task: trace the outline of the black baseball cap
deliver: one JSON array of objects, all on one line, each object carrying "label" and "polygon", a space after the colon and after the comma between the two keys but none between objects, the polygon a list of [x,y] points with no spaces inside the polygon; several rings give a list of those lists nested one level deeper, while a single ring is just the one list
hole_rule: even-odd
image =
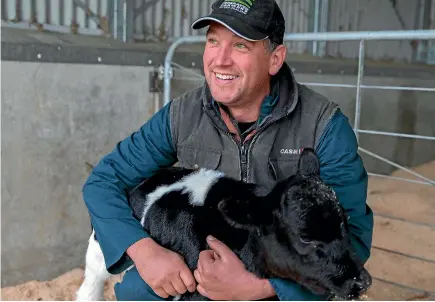
[{"label": "black baseball cap", "polygon": [[278,44],[282,44],[285,30],[285,21],[282,13],[277,3],[273,0],[218,0],[212,6],[212,13],[196,20],[192,24],[192,29],[199,29],[208,26],[212,21],[220,23],[237,35],[247,40],[254,41],[260,41],[268,38],[272,41]]}]

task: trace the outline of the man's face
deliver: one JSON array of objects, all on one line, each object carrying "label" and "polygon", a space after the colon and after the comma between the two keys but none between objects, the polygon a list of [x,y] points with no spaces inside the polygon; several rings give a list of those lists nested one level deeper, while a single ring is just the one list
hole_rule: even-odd
[{"label": "man's face", "polygon": [[225,27],[217,23],[211,23],[207,35],[207,40],[203,57],[204,70],[206,79],[214,99],[223,104],[229,106],[236,106],[246,104],[260,96],[264,97],[269,91],[269,77],[271,73],[275,73],[272,56],[266,49],[263,41],[253,42],[240,38]]}]

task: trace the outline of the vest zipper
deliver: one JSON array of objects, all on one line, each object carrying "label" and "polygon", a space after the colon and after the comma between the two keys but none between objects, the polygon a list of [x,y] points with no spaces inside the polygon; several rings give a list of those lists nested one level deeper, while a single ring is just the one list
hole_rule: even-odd
[{"label": "vest zipper", "polygon": [[247,183],[249,169],[248,168],[248,163],[249,159],[248,158],[248,154],[255,142],[258,137],[259,134],[266,128],[276,122],[286,117],[288,115],[284,115],[274,120],[270,121],[266,124],[261,126],[257,129],[257,131],[249,141],[248,143],[248,147],[246,149],[246,144],[242,143],[242,154],[244,154],[243,158],[245,162],[244,169],[242,169],[242,180]]},{"label": "vest zipper", "polygon": [[241,178],[243,182],[247,183],[248,179],[248,150],[250,150],[253,144],[255,136],[256,138],[260,132],[269,126],[287,116],[286,114],[274,120],[270,121],[265,125],[261,126],[250,140],[248,143],[248,148],[244,142],[240,144],[232,137],[232,133],[223,129],[217,125],[212,116],[205,110],[204,110],[216,128],[227,134],[238,147],[240,153],[241,173]]},{"label": "vest zipper", "polygon": [[206,111],[208,110],[204,110],[211,120],[215,127],[227,135],[236,145],[237,146],[240,153],[241,171],[242,176],[241,174],[242,180],[243,182],[247,182],[247,152],[246,148],[247,149],[243,143],[239,144],[234,138],[232,133],[223,129],[217,125],[217,124],[213,119],[213,117]]},{"label": "vest zipper", "polygon": [[248,149],[244,143],[242,143],[240,147],[240,153],[241,171],[241,175],[242,181],[246,183],[247,181],[247,149]]}]

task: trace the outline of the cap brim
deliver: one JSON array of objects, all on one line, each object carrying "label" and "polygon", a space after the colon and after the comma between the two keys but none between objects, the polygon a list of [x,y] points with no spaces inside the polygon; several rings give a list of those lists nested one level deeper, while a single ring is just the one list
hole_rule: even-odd
[{"label": "cap brim", "polygon": [[193,22],[191,26],[194,29],[198,29],[203,28],[207,26],[212,22],[216,22],[223,25],[235,34],[239,36],[244,39],[251,41],[261,41],[269,37],[265,34],[260,32],[249,26],[244,22],[239,19],[239,18],[221,14],[211,14],[211,15],[204,17],[198,19]]}]

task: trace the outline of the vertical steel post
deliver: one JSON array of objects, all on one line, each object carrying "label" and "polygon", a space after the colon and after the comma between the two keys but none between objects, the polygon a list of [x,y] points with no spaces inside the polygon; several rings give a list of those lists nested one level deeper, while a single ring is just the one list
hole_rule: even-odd
[{"label": "vertical steel post", "polygon": [[355,121],[354,119],[354,130],[358,143],[359,141],[359,134],[358,132],[360,123],[361,105],[362,88],[361,87],[363,79],[364,69],[364,57],[365,45],[364,40],[361,40],[359,46],[359,55],[358,70],[356,96]]},{"label": "vertical steel post", "polygon": [[[314,25],[313,32],[317,33],[319,28],[319,24],[320,8],[320,0],[315,0],[314,17]],[[313,41],[313,45],[312,54],[315,56],[317,56],[318,52],[318,41]]]},{"label": "vertical steel post", "polygon": [[[319,32],[327,32],[328,23],[329,7],[329,0],[323,0],[322,2],[320,14],[319,28]],[[318,48],[317,52],[318,51],[317,55],[323,57],[326,55],[326,42],[322,40],[319,44]]]}]

